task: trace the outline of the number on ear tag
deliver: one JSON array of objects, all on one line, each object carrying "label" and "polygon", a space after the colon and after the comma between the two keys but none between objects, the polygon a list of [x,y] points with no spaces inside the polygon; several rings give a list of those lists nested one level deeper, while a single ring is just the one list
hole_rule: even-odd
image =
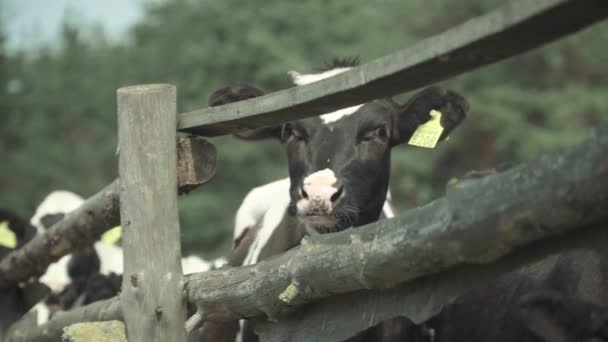
[{"label": "number on ear tag", "polygon": [[436,145],[443,131],[443,128],[440,123],[442,113],[437,110],[431,110],[430,113],[431,119],[427,122],[419,126],[413,134],[408,143],[408,144],[421,147],[430,148],[434,148]]},{"label": "number on ear tag", "polygon": [[7,222],[3,222],[1,223],[0,224],[0,245],[12,249],[16,247],[17,243],[17,241],[16,236],[14,232],[10,230]]}]

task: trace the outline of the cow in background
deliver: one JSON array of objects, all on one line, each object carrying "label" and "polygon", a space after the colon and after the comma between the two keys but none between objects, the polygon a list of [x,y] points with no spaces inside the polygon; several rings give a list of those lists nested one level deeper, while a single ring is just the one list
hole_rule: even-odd
[{"label": "cow in background", "polygon": [[[0,307],[6,308],[3,315],[0,315],[0,331],[5,329],[30,310],[27,319],[38,325],[46,323],[55,311],[66,310],[116,296],[120,291],[123,266],[123,248],[102,240],[63,257],[49,266],[44,274],[35,282],[29,282],[15,288],[0,291]],[[29,222],[11,210],[0,210],[0,222],[6,222],[17,238],[16,244],[10,248],[0,245],[0,251],[2,257],[14,249],[19,248],[37,234],[42,234],[72,211],[78,208],[84,201],[80,196],[68,191],[61,190],[49,193],[38,206]],[[220,258],[211,263],[196,256],[182,257],[182,267],[184,274],[207,271],[213,267],[219,267],[225,262]]]},{"label": "cow in background", "polygon": [[[49,288],[39,282],[33,281],[31,282],[26,282],[7,288],[0,289],[0,340],[2,340],[4,335],[13,322],[18,320],[26,313],[37,303],[46,297],[50,292]],[[23,219],[21,215],[9,209],[0,209],[0,224],[5,224],[0,229],[5,231],[0,232],[0,260],[10,253],[14,249],[22,246],[36,234],[36,230],[27,220]]]}]

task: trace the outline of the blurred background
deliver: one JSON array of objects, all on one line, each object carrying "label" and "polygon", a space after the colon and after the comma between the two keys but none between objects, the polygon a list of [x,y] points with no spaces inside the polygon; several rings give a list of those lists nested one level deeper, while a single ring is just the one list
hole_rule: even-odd
[{"label": "blurred background", "polygon": [[[208,95],[217,88],[241,81],[255,84],[270,92],[290,86],[286,70],[308,71],[335,57],[360,56],[362,63],[400,49],[500,6],[504,0],[453,1],[449,0],[350,0],[346,1],[318,0],[299,1],[269,0],[262,2],[235,0],[104,0],[0,0],[0,148],[3,157],[0,166],[0,207],[11,208],[25,216],[31,216],[38,203],[52,190],[66,189],[88,198],[117,177],[115,90],[122,86],[145,83],[171,83],[178,88],[178,112],[184,112],[205,107]],[[393,150],[391,187],[397,209],[402,210],[420,205],[442,195],[447,181],[470,170],[491,168],[503,162],[519,163],[537,158],[542,153],[559,150],[583,140],[590,128],[608,120],[608,21],[570,37],[500,63],[443,82],[468,97],[472,108],[468,119],[448,142],[433,150],[402,146]],[[229,253],[234,215],[244,195],[253,187],[287,176],[284,152],[278,142],[248,143],[228,137],[212,139],[218,149],[218,168],[214,180],[179,200],[184,253],[212,257]]]}]

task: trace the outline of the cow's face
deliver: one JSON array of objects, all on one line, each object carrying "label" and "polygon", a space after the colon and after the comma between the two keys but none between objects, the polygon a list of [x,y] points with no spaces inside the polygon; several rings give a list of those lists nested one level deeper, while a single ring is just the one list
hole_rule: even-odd
[{"label": "cow's face", "polygon": [[[251,140],[266,138],[277,138],[286,146],[291,184],[290,190],[291,202],[287,211],[309,227],[321,233],[336,231],[372,222],[378,219],[386,196],[390,171],[390,153],[392,147],[408,141],[418,126],[430,119],[430,111],[434,109],[442,112],[443,139],[464,119],[468,106],[465,100],[456,93],[433,86],[420,92],[402,107],[390,99],[381,99],[316,117],[299,120],[281,125],[263,128],[238,134],[241,138]],[[210,105],[214,106],[261,95],[261,91],[249,86],[239,85],[218,90],[210,97]],[[340,68],[316,74],[302,75],[294,72],[290,73],[298,85],[313,82],[333,75],[348,68]]]},{"label": "cow's face", "polygon": [[300,120],[283,125],[281,139],[286,146],[289,165],[291,203],[289,209],[289,213],[298,217],[301,222],[313,227],[320,232],[329,232],[371,222],[377,219],[385,199],[390,169],[391,130],[394,125],[395,106],[387,101],[377,100],[351,110],[339,118],[324,116]]}]

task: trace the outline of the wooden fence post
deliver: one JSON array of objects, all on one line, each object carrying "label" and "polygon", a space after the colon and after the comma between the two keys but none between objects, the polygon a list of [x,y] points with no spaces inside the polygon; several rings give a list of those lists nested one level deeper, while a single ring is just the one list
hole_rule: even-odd
[{"label": "wooden fence post", "polygon": [[118,118],[120,197],[121,224],[124,230],[124,269],[122,286],[121,303],[126,324],[127,337],[130,342],[147,341],[185,341],[185,306],[183,298],[183,278],[180,260],[181,254],[177,201],[177,180],[176,176],[177,162],[175,142],[176,138],[176,90],[174,86],[162,84],[125,87],[117,90]]}]

